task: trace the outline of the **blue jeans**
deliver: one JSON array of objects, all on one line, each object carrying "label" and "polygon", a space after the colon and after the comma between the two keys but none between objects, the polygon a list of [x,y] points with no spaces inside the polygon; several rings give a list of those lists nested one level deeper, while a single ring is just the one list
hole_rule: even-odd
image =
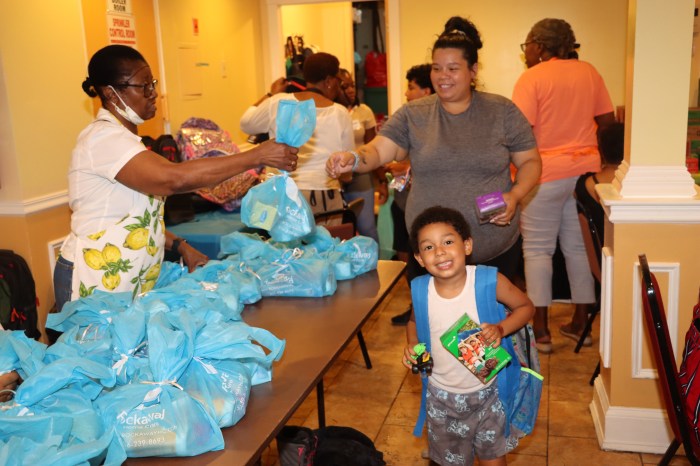
[{"label": "blue jeans", "polygon": [[54,281],[54,292],[56,308],[59,313],[66,302],[71,301],[72,287],[72,278],[74,266],[72,262],[67,260],[62,257],[59,257],[55,265],[53,281]]},{"label": "blue jeans", "polygon": [[364,204],[361,212],[357,219],[357,228],[360,235],[366,236],[378,241],[378,235],[376,222],[374,212],[374,190],[371,173],[355,174],[352,182],[345,185],[343,193],[346,202],[349,203],[358,198],[364,198]]}]

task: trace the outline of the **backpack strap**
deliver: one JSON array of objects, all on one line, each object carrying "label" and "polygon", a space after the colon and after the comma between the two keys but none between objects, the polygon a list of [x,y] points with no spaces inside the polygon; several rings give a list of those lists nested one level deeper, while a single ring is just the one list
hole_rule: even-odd
[{"label": "backpack strap", "polygon": [[[431,353],[431,347],[429,323],[428,312],[428,287],[431,276],[427,274],[414,278],[411,282],[411,289],[412,301],[416,323],[417,334],[419,342],[425,343],[427,351]],[[419,412],[419,416],[413,431],[414,436],[421,437],[426,417],[426,401],[428,382],[428,378],[421,378],[422,385],[421,404]]]},{"label": "backpack strap", "polygon": [[[506,318],[505,307],[497,301],[496,287],[497,283],[497,268],[481,265],[476,267],[475,290],[478,316],[481,323],[496,324]],[[501,340],[501,346],[508,351],[512,358],[511,363],[498,373],[497,380],[500,400],[503,404],[507,419],[505,435],[509,436],[514,402],[520,379],[520,366],[513,346],[512,339],[504,336]]]}]

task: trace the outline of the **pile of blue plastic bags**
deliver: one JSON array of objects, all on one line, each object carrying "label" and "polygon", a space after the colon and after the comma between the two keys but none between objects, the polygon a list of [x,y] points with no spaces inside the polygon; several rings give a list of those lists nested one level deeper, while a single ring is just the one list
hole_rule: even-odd
[{"label": "pile of blue plastic bags", "polygon": [[159,456],[191,456],[225,447],[220,428],[235,425],[245,414],[251,387],[272,380],[272,363],[282,357],[285,342],[264,329],[248,326],[242,319],[243,305],[254,303],[266,296],[317,297],[334,294],[338,280],[350,279],[377,267],[378,248],[373,239],[359,236],[343,242],[333,237],[320,225],[308,235],[282,243],[253,234],[236,232],[221,238],[222,259],[213,261],[191,273],[177,263],[164,262],[155,288],[133,299],[130,293],[97,293],[66,304],[61,312],[48,316],[47,327],[64,333],[51,347],[27,338],[21,331],[0,331],[0,373],[16,369],[23,380],[12,400],[0,404],[0,464],[14,465],[83,464],[120,464],[128,457]]}]

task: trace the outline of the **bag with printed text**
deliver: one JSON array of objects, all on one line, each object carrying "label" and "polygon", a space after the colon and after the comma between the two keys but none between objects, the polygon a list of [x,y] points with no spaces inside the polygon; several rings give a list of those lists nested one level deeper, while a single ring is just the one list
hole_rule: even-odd
[{"label": "bag with printed text", "polygon": [[273,176],[264,182],[250,189],[243,199],[241,210],[241,220],[247,226],[268,231],[273,240],[283,242],[295,240],[305,236],[313,231],[315,227],[315,220],[309,204],[299,190],[296,183],[284,172],[282,175]]},{"label": "bag with printed text", "polygon": [[300,249],[288,250],[282,259],[262,266],[255,271],[260,278],[262,296],[315,297],[329,296],[336,292],[337,284],[332,264],[327,260],[317,255],[306,253]]},{"label": "bag with printed text", "polygon": [[159,312],[151,315],[147,325],[147,336],[149,347],[149,365],[152,379],[120,386],[98,398],[95,402],[107,425],[113,425],[129,457],[162,456],[193,456],[209,451],[223,449],[224,443],[220,428],[201,404],[184,391],[177,382],[192,360],[194,351],[194,337],[201,328],[187,312]]}]

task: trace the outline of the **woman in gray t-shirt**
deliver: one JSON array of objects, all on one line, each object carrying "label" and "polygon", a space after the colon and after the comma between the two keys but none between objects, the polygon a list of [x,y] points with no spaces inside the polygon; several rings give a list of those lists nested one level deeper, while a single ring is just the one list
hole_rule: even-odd
[{"label": "woman in gray t-shirt", "polygon": [[[463,28],[448,27],[433,46],[431,78],[436,94],[407,103],[396,112],[384,126],[377,137],[354,152],[333,153],[327,164],[328,174],[336,177],[348,171],[367,172],[393,160],[403,160],[410,155],[413,177],[413,183],[406,208],[406,222],[409,227],[418,214],[430,206],[441,205],[459,210],[471,225],[475,246],[471,262],[495,264],[512,280],[520,252],[513,252],[520,235],[518,225],[518,203],[536,185],[541,169],[541,161],[529,123],[515,105],[505,97],[476,91],[473,82],[477,72],[478,50],[482,46],[478,31],[465,19]],[[507,207],[505,211],[492,217],[489,222],[480,225],[475,206],[475,197],[496,191],[502,192]],[[511,163],[517,168],[515,183],[511,179]]]}]

